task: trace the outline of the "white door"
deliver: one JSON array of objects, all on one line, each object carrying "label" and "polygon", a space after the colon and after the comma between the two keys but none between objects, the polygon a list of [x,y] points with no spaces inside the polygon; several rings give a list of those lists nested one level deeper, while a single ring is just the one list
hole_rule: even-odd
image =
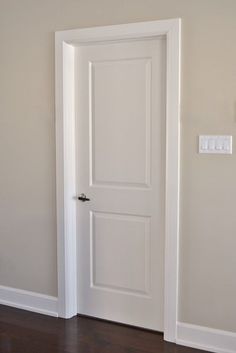
[{"label": "white door", "polygon": [[90,201],[78,201],[77,216],[78,250],[78,313],[151,329],[163,331],[164,225],[164,163],[165,109],[166,55],[165,38],[160,38],[149,40],[115,42],[81,46],[76,49],[76,70],[75,79],[76,97],[77,189],[78,195],[84,193]]}]

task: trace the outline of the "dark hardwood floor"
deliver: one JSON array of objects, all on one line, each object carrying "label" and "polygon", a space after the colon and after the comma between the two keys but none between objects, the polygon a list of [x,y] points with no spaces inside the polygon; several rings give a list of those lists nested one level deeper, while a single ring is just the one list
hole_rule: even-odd
[{"label": "dark hardwood floor", "polygon": [[162,334],[120,325],[84,317],[78,317],[68,320],[59,319],[12,308],[0,305],[0,353],[202,353],[203,351],[188,348],[169,343],[164,342]]}]

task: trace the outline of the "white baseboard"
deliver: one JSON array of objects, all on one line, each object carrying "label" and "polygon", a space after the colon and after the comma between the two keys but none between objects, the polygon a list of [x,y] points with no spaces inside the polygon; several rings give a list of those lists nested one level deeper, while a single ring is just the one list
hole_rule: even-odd
[{"label": "white baseboard", "polygon": [[195,325],[179,322],[177,324],[177,337],[176,342],[177,344],[208,351],[216,353],[236,353],[236,333],[214,329]]},{"label": "white baseboard", "polygon": [[0,304],[9,306],[30,311],[39,313],[51,316],[58,317],[58,299],[55,297],[45,295],[29,291],[22,290],[8,287],[4,286],[0,286]]}]

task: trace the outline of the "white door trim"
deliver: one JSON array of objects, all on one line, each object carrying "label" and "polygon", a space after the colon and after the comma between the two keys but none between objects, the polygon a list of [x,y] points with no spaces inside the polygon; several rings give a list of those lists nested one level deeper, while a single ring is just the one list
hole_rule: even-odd
[{"label": "white door trim", "polygon": [[117,41],[129,39],[152,38],[162,35],[166,35],[167,45],[167,54],[166,131],[166,176],[165,209],[165,282],[164,295],[165,299],[164,310],[164,340],[175,342],[176,338],[178,299],[178,275],[179,231],[179,195],[180,145],[180,57],[181,19],[165,20],[80,29],[55,32],[56,85],[56,141],[57,163],[56,167],[57,177],[57,236],[58,258],[58,305],[60,317],[69,318],[77,314],[77,279],[76,238],[76,198],[75,175],[75,126],[74,101],[74,45],[84,45],[98,42],[111,41]]}]

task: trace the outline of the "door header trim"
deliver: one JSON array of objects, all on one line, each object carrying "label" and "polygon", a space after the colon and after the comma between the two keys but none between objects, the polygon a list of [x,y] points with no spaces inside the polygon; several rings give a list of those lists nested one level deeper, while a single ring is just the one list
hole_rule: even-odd
[{"label": "door header trim", "polygon": [[165,201],[165,246],[164,327],[164,339],[175,343],[176,337],[178,302],[179,240],[179,196],[180,162],[180,71],[181,37],[181,19],[176,19],[135,23],[61,31],[55,32],[55,79],[56,97],[55,101],[56,117],[56,143],[57,211],[57,246],[58,268],[58,309],[60,317],[69,318],[77,314],[77,270],[76,247],[76,199],[75,166],[75,125],[74,102],[74,47],[80,45],[87,45],[95,43],[153,38],[159,36],[165,36],[167,44],[167,68],[166,103],[166,178]]}]

